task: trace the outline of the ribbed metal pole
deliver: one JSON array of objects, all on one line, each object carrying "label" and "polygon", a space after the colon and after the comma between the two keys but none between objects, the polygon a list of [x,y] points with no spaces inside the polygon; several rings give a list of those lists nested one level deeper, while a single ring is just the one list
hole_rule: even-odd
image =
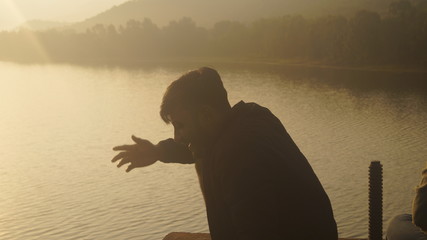
[{"label": "ribbed metal pole", "polygon": [[382,233],[383,229],[382,222],[383,206],[382,183],[383,183],[382,166],[379,161],[372,161],[369,168],[369,240],[382,240]]}]

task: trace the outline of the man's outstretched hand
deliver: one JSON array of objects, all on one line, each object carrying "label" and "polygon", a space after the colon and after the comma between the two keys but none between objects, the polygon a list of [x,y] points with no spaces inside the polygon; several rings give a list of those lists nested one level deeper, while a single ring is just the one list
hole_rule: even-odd
[{"label": "man's outstretched hand", "polygon": [[125,164],[130,163],[126,170],[128,172],[135,168],[148,166],[154,164],[159,158],[160,154],[158,148],[153,144],[150,141],[136,137],[132,135],[132,139],[136,144],[116,146],[112,149],[115,151],[122,151],[116,155],[112,160],[112,162],[116,162],[116,161],[120,160],[117,166],[118,168]]}]

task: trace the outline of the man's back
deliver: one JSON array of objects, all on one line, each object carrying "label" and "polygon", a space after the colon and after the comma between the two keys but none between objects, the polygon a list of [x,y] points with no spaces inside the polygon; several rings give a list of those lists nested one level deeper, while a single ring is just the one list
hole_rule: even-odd
[{"label": "man's back", "polygon": [[231,117],[211,150],[209,157],[202,160],[201,167],[198,171],[206,203],[208,217],[211,234],[213,240],[238,239],[337,239],[337,230],[329,199],[315,174],[306,159],[294,143],[278,119],[267,109],[252,103],[248,104],[241,102],[233,107]]}]

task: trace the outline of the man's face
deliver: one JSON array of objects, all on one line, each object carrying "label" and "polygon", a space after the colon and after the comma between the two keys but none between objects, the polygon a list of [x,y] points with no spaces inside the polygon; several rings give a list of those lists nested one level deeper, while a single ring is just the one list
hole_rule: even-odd
[{"label": "man's face", "polygon": [[193,112],[183,107],[179,107],[169,115],[169,119],[174,127],[174,141],[187,145],[195,157],[203,157],[208,143],[209,137],[206,130],[204,126],[200,121],[199,117],[197,116],[197,112]]}]

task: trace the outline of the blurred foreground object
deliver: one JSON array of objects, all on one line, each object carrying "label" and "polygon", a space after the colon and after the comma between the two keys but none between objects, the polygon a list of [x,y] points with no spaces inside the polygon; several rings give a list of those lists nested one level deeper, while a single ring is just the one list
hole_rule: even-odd
[{"label": "blurred foreground object", "polygon": [[205,233],[186,233],[172,232],[174,233],[170,233],[162,240],[211,240],[210,235],[211,234]]},{"label": "blurred foreground object", "polygon": [[[190,233],[176,232],[172,232],[174,233],[170,233],[162,240],[211,240],[210,235],[207,233]],[[364,239],[351,239],[339,238],[339,240],[366,240]],[[299,239],[294,239],[297,240]]]}]

